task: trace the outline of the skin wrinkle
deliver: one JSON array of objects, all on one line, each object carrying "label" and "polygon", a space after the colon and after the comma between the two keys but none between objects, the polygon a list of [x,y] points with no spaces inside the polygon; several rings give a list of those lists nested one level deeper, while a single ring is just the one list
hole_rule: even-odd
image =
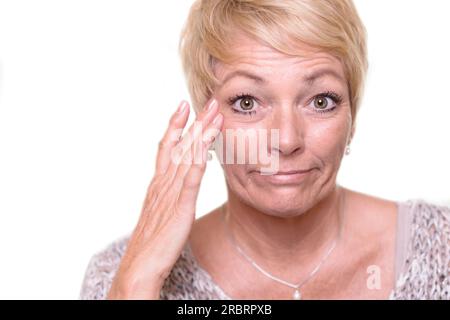
[{"label": "skin wrinkle", "polygon": [[[345,204],[342,238],[317,274],[302,289],[303,297],[387,297],[392,290],[393,280],[392,272],[393,250],[384,250],[393,246],[394,205],[384,200],[380,201],[338,186],[336,180],[345,149],[350,140],[354,124],[351,113],[349,90],[341,60],[328,53],[315,50],[304,46],[298,57],[288,56],[245,36],[236,35],[233,50],[241,56],[230,64],[216,62],[215,73],[220,81],[236,70],[245,70],[267,81],[258,83],[246,77],[235,77],[224,85],[218,85],[212,95],[218,100],[220,112],[224,115],[222,134],[228,129],[267,129],[267,154],[279,154],[279,170],[313,169],[299,184],[275,185],[259,177],[254,170],[264,167],[260,164],[222,164],[228,193],[229,225],[237,241],[246,254],[265,270],[286,280],[295,283],[305,279],[321,260],[338,233],[340,197],[344,191],[348,200]],[[239,299],[257,297],[270,298],[277,297],[292,298],[292,290],[264,276],[251,266],[228,241],[220,208],[196,221],[191,239],[193,254],[229,296]],[[328,91],[336,93],[341,98],[334,110],[320,114],[314,109],[313,98]],[[254,101],[256,113],[252,116],[230,112],[230,108],[237,108],[239,101],[227,101],[239,94],[249,94]],[[367,290],[367,265],[380,265],[383,271],[382,290],[375,292]],[[271,129],[279,129],[279,146],[271,145],[269,136]],[[313,82],[306,80],[310,74],[329,69],[341,76],[325,72]],[[236,152],[236,136],[233,147],[224,141],[222,146],[225,160],[227,152]],[[247,136],[245,144],[247,154],[250,142]],[[336,278],[336,274],[347,275]]]},{"label": "skin wrinkle", "polygon": [[[367,55],[365,31],[350,1],[323,12],[316,7],[317,2],[310,1],[308,11],[296,7],[304,2],[292,2],[292,16],[301,15],[311,32],[306,32],[290,18],[273,14],[277,29],[266,23],[245,23],[245,17],[235,27],[252,31],[246,34],[267,41],[284,50],[298,45],[299,56],[285,55],[238,33],[231,23],[198,20],[213,15],[200,7],[209,1],[198,2],[197,8],[191,13],[183,39],[182,61],[195,111],[199,111],[207,98],[217,97],[224,116],[223,128],[281,129],[280,146],[268,145],[267,150],[273,154],[279,153],[283,170],[313,167],[314,171],[300,185],[274,186],[250,172],[261,165],[223,165],[232,219],[231,226],[243,250],[269,272],[293,283],[304,279],[317,264],[338,230],[336,210],[339,191],[346,194],[343,238],[317,274],[301,289],[302,297],[308,299],[387,298],[393,287],[397,255],[395,243],[396,225],[411,232],[411,238],[396,237],[413,249],[407,256],[402,283],[393,293],[399,298],[440,298],[449,296],[449,283],[442,272],[448,265],[448,246],[433,246],[433,243],[445,243],[449,236],[448,207],[442,212],[429,204],[409,201],[403,215],[411,215],[411,225],[398,220],[396,203],[342,188],[336,190],[336,178],[346,145],[353,135],[355,126],[352,114],[357,112],[367,68]],[[292,299],[292,290],[271,280],[255,270],[226,240],[219,207],[194,222],[189,241],[193,252],[183,251],[172,273],[167,273],[166,287],[161,290],[161,298],[216,298],[220,287],[233,298]],[[83,296],[104,297],[125,247],[113,245],[107,253],[97,257],[89,268],[88,289]],[[222,80],[234,70],[243,69],[267,80],[257,83],[241,77],[214,89],[207,59],[214,55],[225,58],[221,51],[226,49],[240,57],[230,65],[218,63],[214,73]],[[311,110],[310,100],[315,95],[329,90],[338,93],[343,100],[335,111],[320,115]],[[255,103],[262,111],[259,116],[250,117],[231,112],[227,100],[246,93],[255,97]],[[381,267],[381,290],[368,290],[367,266]],[[309,82],[304,79],[320,69],[338,72],[339,77],[325,76]],[[306,46],[302,39],[316,43],[333,51],[336,55]],[[333,21],[316,21],[309,18],[332,11]],[[198,269],[196,258],[218,285]],[[156,222],[154,227],[157,237],[164,237],[163,232]],[[152,250],[167,251],[169,247],[152,246]],[[299,37],[284,37],[283,27],[288,35],[299,34]],[[437,228],[429,229],[431,216]],[[161,216],[155,215],[148,218],[157,222]],[[350,111],[350,98],[356,103]],[[423,234],[432,240],[423,242]],[[171,175],[165,174],[161,178],[172,179]],[[225,152],[235,151],[225,145]],[[447,265],[435,257],[439,254]],[[225,36],[222,29],[232,30]],[[247,149],[252,139],[245,141]],[[168,211],[165,204],[160,211]],[[232,40],[227,43],[218,39]]]},{"label": "skin wrinkle", "polygon": [[[345,146],[354,131],[354,118],[361,99],[367,68],[366,32],[351,0],[335,1],[243,1],[196,1],[191,10],[179,43],[183,69],[196,113],[211,94],[220,98],[221,110],[228,117],[224,128],[281,129],[280,145],[267,145],[270,154],[280,154],[283,170],[313,168],[313,172],[300,185],[274,186],[254,173],[262,164],[224,165],[223,169],[227,180],[228,202],[232,215],[232,227],[245,251],[267,270],[283,279],[298,283],[316,266],[338,229],[336,210],[342,192],[346,195],[343,238],[319,272],[301,289],[302,297],[319,299],[352,298],[386,298],[394,280],[393,267],[403,273],[401,286],[392,293],[401,298],[449,298],[449,281],[444,272],[448,270],[449,208],[442,211],[424,203],[409,202],[396,217],[397,204],[342,188],[336,189],[336,179]],[[149,242],[139,238],[139,242],[148,244],[137,257],[148,266],[128,273],[130,279],[143,280],[137,291],[146,292],[147,288],[157,294],[150,282],[151,267],[181,246],[180,231],[186,236],[193,222],[190,239],[195,251],[194,256],[188,247],[180,255],[173,271],[164,273],[165,284],[160,293],[163,299],[192,299],[221,297],[219,288],[198,267],[193,256],[200,257],[200,262],[232,298],[292,298],[292,290],[263,276],[242,259],[225,239],[223,225],[218,223],[220,210],[216,209],[197,221],[193,221],[197,195],[185,198],[176,205],[189,204],[179,211],[171,208],[181,186],[179,179],[183,174],[182,166],[173,185],[156,185],[149,193],[150,199],[155,190],[168,196],[148,218],[151,222],[146,230],[161,241]],[[105,297],[125,247],[113,245],[90,264],[86,296]],[[233,70],[245,69],[260,76],[258,83],[241,77],[215,91],[209,63],[212,55],[227,60],[226,49],[241,56],[235,63],[217,68],[222,79]],[[314,113],[310,103],[315,94],[329,90],[336,92],[340,102],[336,110],[325,114]],[[254,96],[258,116],[251,117],[229,112],[231,103],[236,107],[237,94]],[[366,267],[381,267],[381,291],[368,291]],[[192,214],[176,228],[170,228],[168,212],[177,216],[184,211]],[[292,54],[286,56],[236,33],[240,29],[250,36]],[[321,70],[333,70],[337,77],[330,74],[312,80],[311,75]],[[170,161],[158,156],[159,167],[164,168]],[[309,48],[304,41],[318,44],[322,49]],[[299,48],[300,55],[293,56],[290,48]],[[245,147],[248,151],[253,138],[247,138]],[[187,179],[186,186],[200,184]],[[237,148],[225,145],[227,153]],[[174,179],[169,173],[159,178]],[[350,99],[354,102],[350,111]],[[140,252],[130,249],[131,254]]]},{"label": "skin wrinkle", "polygon": [[[217,63],[216,68],[219,79],[233,70],[257,70],[257,74],[266,79],[266,83],[257,83],[261,88],[266,89],[264,99],[268,100],[267,104],[274,105],[272,114],[253,127],[258,128],[280,128],[280,167],[287,163],[289,168],[299,168],[298,162],[305,168],[315,167],[315,179],[310,179],[307,183],[315,185],[314,191],[306,192],[307,186],[299,188],[288,188],[284,191],[269,187],[270,192],[278,193],[280,201],[273,203],[268,203],[257,193],[264,194],[268,186],[256,185],[244,165],[223,165],[227,179],[227,184],[231,197],[243,202],[265,214],[275,217],[284,217],[286,228],[281,228],[297,233],[302,222],[302,213],[310,209],[334,190],[333,184],[350,132],[350,124],[348,120],[350,113],[349,98],[346,94],[346,83],[327,75],[313,86],[306,86],[306,90],[302,90],[304,81],[298,86],[297,79],[306,77],[311,71],[327,67],[344,76],[343,68],[339,60],[326,53],[315,53],[310,57],[307,50],[302,57],[288,57],[266,47],[260,47],[248,40],[233,47],[241,55],[232,66]],[[313,115],[313,111],[295,112],[296,107],[308,95],[321,93],[316,88],[321,87],[326,91],[330,86],[344,96],[344,100],[335,113],[324,116]],[[292,245],[296,244],[301,247],[304,238],[292,235],[279,239],[280,243],[273,243],[270,255],[281,258],[280,253],[287,248],[290,253],[293,249]],[[217,88],[215,95],[223,106],[225,98],[233,87],[245,86],[254,81],[241,77],[235,77],[225,85]],[[225,117],[224,128],[239,128],[242,124],[229,121]],[[314,147],[314,151],[322,149],[327,151],[311,155],[306,154]],[[263,223],[259,226],[269,234],[269,224]],[[267,248],[253,248],[260,254],[267,252]],[[331,137],[332,143],[324,141],[324,137]],[[321,236],[322,241],[330,231],[328,227],[327,232]],[[267,240],[280,237],[274,234]],[[257,247],[259,236],[253,242]],[[231,212],[234,205],[231,201]],[[292,151],[299,154],[291,155]],[[247,235],[253,231],[247,230]]]}]

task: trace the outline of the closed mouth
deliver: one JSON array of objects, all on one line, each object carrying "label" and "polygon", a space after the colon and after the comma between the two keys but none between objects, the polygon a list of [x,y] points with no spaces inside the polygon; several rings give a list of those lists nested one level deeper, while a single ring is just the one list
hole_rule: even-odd
[{"label": "closed mouth", "polygon": [[[275,173],[272,174],[274,175],[287,175],[302,174],[310,171],[313,169],[309,169],[305,170],[294,170],[278,171]],[[261,174],[261,171],[259,170],[255,170],[253,171]]]}]

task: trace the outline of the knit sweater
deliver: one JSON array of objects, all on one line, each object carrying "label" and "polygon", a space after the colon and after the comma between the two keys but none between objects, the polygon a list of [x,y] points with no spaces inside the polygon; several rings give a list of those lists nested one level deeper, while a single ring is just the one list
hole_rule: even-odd
[{"label": "knit sweater", "polygon": [[[396,264],[396,281],[395,286],[388,299],[450,299],[450,208],[429,203],[420,199],[397,202],[399,210],[397,233]],[[232,300],[214,281],[209,273],[200,267],[192,253],[189,242],[187,242],[174,266],[165,281],[160,293],[160,298],[164,300]],[[111,284],[127,246],[129,235],[117,240],[104,249],[93,256],[88,264],[81,290],[80,299],[106,299]]]}]

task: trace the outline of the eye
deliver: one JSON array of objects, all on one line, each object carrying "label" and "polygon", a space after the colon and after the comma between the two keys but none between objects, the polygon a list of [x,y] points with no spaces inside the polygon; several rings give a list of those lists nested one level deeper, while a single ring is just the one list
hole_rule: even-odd
[{"label": "eye", "polygon": [[228,98],[228,102],[231,107],[233,112],[248,115],[252,115],[256,113],[256,100],[252,95],[248,94],[239,94],[229,99]]},{"label": "eye", "polygon": [[327,92],[316,95],[311,102],[313,110],[320,113],[329,112],[335,109],[339,103],[341,103],[342,99],[339,95],[333,92]]},{"label": "eye", "polygon": [[318,109],[326,109],[329,103],[328,99],[331,100],[331,99],[326,97],[320,96],[314,98],[314,106]]},{"label": "eye", "polygon": [[240,99],[239,107],[243,110],[247,111],[253,109],[254,105],[254,100],[252,98],[247,97]]}]

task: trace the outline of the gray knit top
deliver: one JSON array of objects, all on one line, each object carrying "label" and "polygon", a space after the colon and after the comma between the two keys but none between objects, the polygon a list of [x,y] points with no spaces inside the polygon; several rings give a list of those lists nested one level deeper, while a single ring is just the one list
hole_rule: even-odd
[{"label": "gray knit top", "polygon": [[[429,203],[419,199],[402,202],[397,202],[398,207],[396,245],[396,259],[395,266],[396,284],[394,289],[391,293],[389,299],[450,299],[450,208]],[[192,253],[189,242],[188,241],[165,282],[160,294],[160,299],[171,300],[206,300],[215,299],[228,300],[232,299],[216,284],[208,273],[200,267]],[[111,284],[127,245],[129,237],[127,236],[111,243],[108,247],[94,255],[88,264],[81,290],[80,299],[106,299]]]}]

